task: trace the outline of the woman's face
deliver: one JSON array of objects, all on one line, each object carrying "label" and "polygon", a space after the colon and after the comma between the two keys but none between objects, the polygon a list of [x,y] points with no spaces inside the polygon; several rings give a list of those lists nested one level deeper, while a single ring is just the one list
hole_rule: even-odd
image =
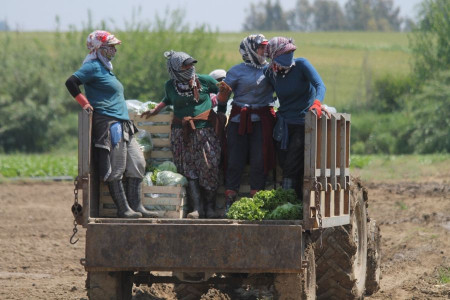
[{"label": "woman's face", "polygon": [[193,64],[189,64],[187,65],[183,65],[181,66],[181,70],[185,70],[189,69],[193,67]]},{"label": "woman's face", "polygon": [[115,47],[115,45],[107,45],[109,46],[104,46],[100,48],[101,52],[102,55],[108,59],[111,60],[115,57],[117,51]]},{"label": "woman's face", "polygon": [[264,56],[264,53],[266,46],[265,44],[260,44],[262,45],[259,45],[257,50],[257,54],[261,56]]}]

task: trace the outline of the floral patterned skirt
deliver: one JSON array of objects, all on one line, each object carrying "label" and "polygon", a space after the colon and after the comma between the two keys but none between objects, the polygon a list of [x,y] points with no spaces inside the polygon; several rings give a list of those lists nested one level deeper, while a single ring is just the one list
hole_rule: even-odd
[{"label": "floral patterned skirt", "polygon": [[213,128],[200,128],[193,131],[189,134],[188,144],[184,143],[183,138],[183,130],[180,128],[172,128],[171,135],[171,148],[175,164],[179,173],[190,179],[199,179],[200,186],[208,190],[217,190],[219,183],[219,168],[221,148],[220,147],[220,142],[215,133]]}]

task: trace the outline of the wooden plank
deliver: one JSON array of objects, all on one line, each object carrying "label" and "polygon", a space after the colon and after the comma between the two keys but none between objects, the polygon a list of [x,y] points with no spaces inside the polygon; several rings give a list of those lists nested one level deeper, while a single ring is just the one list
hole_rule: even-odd
[{"label": "wooden plank", "polygon": [[346,120],[346,165],[345,163],[346,168],[349,168],[350,160],[350,122],[347,118]]},{"label": "wooden plank", "polygon": [[153,126],[150,126],[150,128],[142,128],[145,130],[151,133],[169,133],[171,130],[171,126],[169,125],[157,125]]},{"label": "wooden plank", "polygon": [[176,194],[184,194],[186,193],[186,189],[184,187],[180,186],[149,186],[145,185],[142,187],[143,193],[157,193]]},{"label": "wooden plank", "polygon": [[336,116],[333,114],[331,117],[330,139],[330,180],[332,187],[333,190],[337,190],[337,186],[336,161],[336,156],[337,138],[336,134],[337,130],[336,131],[337,121]]},{"label": "wooden plank", "polygon": [[350,212],[350,191],[348,190],[344,190],[343,193],[343,198],[344,206],[343,204],[344,209],[343,214],[349,214]]},{"label": "wooden plank", "polygon": [[168,138],[152,138],[153,147],[170,147],[171,145],[170,139]]},{"label": "wooden plank", "polygon": [[173,157],[173,155],[171,151],[151,151],[150,153],[150,157],[148,158],[156,158],[154,159],[163,158],[172,159]]},{"label": "wooden plank", "polygon": [[339,158],[340,163],[339,168],[340,166],[340,184],[342,189],[347,189],[346,180],[345,176],[342,174],[345,174],[346,160],[346,155],[347,151],[346,147],[347,145],[346,140],[346,123],[345,116],[341,115],[341,119],[339,131],[340,139],[339,152],[340,150],[340,160]]},{"label": "wooden plank", "polygon": [[136,116],[133,120],[135,124],[149,122],[171,122],[173,118],[173,112],[169,113],[160,113],[156,115],[149,117],[148,119],[144,117],[138,116]]},{"label": "wooden plank", "polygon": [[350,216],[348,215],[344,215],[342,216],[338,216],[326,218],[325,217],[322,221],[323,228],[339,226],[346,225],[350,223]]},{"label": "wooden plank", "polygon": [[331,215],[331,195],[332,191],[326,191],[325,193],[324,191],[325,197],[325,205],[323,209],[323,216],[326,217],[330,217]]},{"label": "wooden plank", "polygon": [[327,116],[324,114],[320,120],[319,123],[321,123],[320,130],[320,136],[321,134],[320,141],[321,139],[320,145],[321,143],[320,150],[320,166],[321,172],[320,181],[325,190],[327,186],[327,156],[328,158],[327,151],[328,132],[327,125]]},{"label": "wooden plank", "polygon": [[330,196],[330,215],[331,217],[336,216],[335,211],[335,197],[336,191],[331,189],[330,190],[329,192]]}]

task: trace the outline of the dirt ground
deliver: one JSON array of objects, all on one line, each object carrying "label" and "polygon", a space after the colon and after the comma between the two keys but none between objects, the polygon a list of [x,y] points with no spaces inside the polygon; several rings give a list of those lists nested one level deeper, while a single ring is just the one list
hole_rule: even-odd
[{"label": "dirt ground", "polygon": [[[85,284],[86,273],[78,261],[84,256],[85,230],[80,228],[78,236],[81,240],[72,246],[68,241],[72,233],[73,219],[70,210],[73,200],[73,184],[68,182],[28,183],[0,183],[0,299],[87,299]],[[380,223],[382,238],[382,271],[381,290],[367,299],[450,299],[450,283],[443,284],[440,280],[445,272],[450,272],[450,183],[446,177],[445,181],[432,178],[421,182],[365,183],[369,190],[369,215]],[[145,287],[134,288],[134,299],[174,299],[171,285],[155,285],[151,288]],[[230,299],[212,289],[201,299]]]}]

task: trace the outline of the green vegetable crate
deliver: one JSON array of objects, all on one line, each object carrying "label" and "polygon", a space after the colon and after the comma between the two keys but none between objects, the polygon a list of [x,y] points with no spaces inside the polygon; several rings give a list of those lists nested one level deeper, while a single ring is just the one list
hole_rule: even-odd
[{"label": "green vegetable crate", "polygon": [[[181,186],[150,186],[142,185],[142,204],[149,210],[158,212],[161,218],[185,218],[186,190]],[[172,153],[170,149],[170,143],[171,121],[173,117],[173,112],[163,112],[148,119],[137,117],[133,120],[136,126],[140,129],[150,132],[152,137],[153,150],[146,155],[147,164],[154,162],[159,163],[173,159]],[[100,217],[116,217],[116,208],[109,194],[106,184],[100,183],[100,198],[99,213]]]}]

